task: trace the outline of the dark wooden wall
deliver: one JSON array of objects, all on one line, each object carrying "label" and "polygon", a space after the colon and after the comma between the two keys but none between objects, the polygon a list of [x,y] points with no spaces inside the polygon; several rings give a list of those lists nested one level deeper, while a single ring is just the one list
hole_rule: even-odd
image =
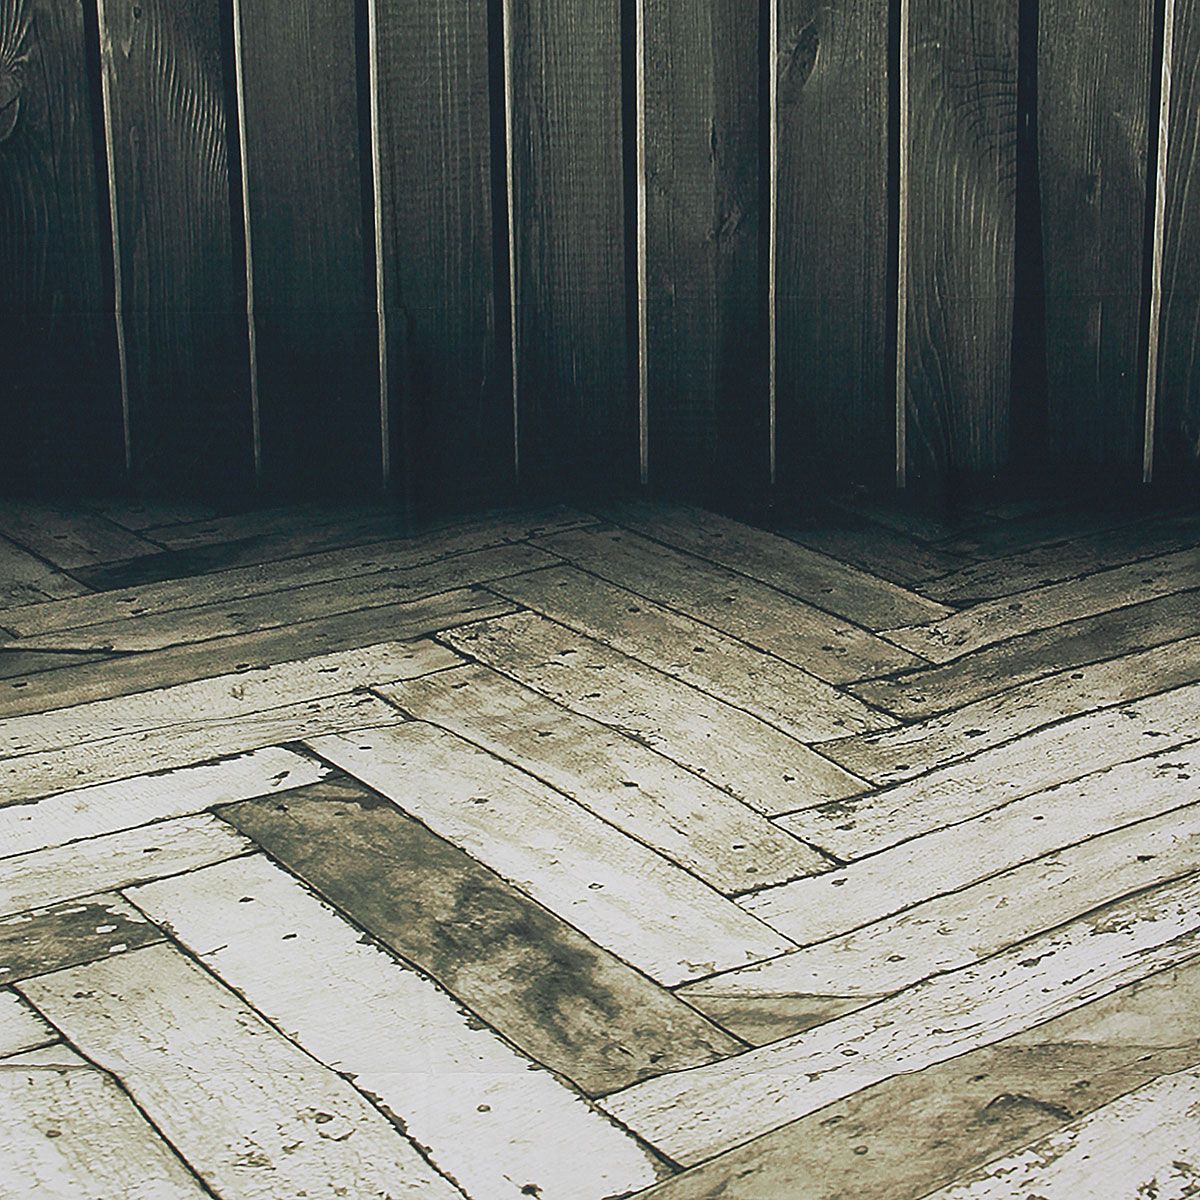
[{"label": "dark wooden wall", "polygon": [[421,511],[494,503],[520,490],[553,495],[638,488],[691,496],[753,496],[855,485],[926,490],[1031,477],[1130,483],[1200,466],[1200,0],[563,0],[0,0],[0,486],[9,491],[122,489],[212,495],[391,495]]}]

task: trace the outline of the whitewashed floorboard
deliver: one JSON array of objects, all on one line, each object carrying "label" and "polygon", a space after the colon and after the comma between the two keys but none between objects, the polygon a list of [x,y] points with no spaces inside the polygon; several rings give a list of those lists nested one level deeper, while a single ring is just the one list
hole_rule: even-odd
[{"label": "whitewashed floorboard", "polygon": [[10,990],[0,988],[0,1060],[54,1043],[59,1035],[22,999]]}]

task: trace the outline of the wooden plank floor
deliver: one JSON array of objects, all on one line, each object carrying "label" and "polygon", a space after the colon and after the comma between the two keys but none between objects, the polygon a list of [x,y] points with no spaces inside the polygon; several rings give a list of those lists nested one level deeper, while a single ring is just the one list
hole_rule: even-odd
[{"label": "wooden plank floor", "polygon": [[0,1093],[0,1200],[160,1197],[541,1200],[917,1200],[924,1197],[1185,1197],[1200,1187],[1200,514],[1019,505],[973,508],[951,524],[856,500],[770,531],[674,504],[504,511],[408,537],[388,511],[312,507],[226,514],[168,506],[2,506],[0,513]]}]

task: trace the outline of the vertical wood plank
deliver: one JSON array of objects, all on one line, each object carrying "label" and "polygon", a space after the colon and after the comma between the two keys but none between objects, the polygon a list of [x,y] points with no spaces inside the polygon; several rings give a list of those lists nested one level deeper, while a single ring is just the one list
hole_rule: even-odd
[{"label": "vertical wood plank", "polygon": [[231,81],[227,34],[218,0],[98,0],[112,167],[113,214],[124,333],[133,470],[139,483],[180,493],[190,490],[236,490],[249,485],[252,475],[252,442],[242,266],[233,235],[226,97]]},{"label": "vertical wood plank", "polygon": [[760,486],[766,482],[767,418],[766,348],[760,291],[759,108],[759,23],[753,5],[742,0],[645,0],[644,22],[646,333],[649,471],[655,487],[675,493],[723,493],[757,475]]},{"label": "vertical wood plank", "polygon": [[837,476],[838,482],[890,483],[893,474],[895,434],[894,375],[891,354],[889,176],[889,6],[886,0],[781,0],[778,71],[779,234],[778,289],[777,438],[780,483],[796,488]]},{"label": "vertical wood plank", "polygon": [[1041,0],[1039,8],[1038,145],[1043,223],[1050,460],[1058,465],[1080,468],[1111,467],[1109,478],[1136,478],[1141,471],[1143,427],[1143,280],[1154,4],[1096,8],[1080,0]]},{"label": "vertical wood plank", "polygon": [[[513,435],[506,296],[503,292],[505,217],[494,218],[492,122],[504,114],[491,108],[492,57],[503,49],[489,44],[489,34],[501,38],[498,20],[489,29],[490,0],[439,0],[415,5],[405,0],[376,0],[378,109],[383,287],[392,435],[391,460],[398,477],[408,472],[408,492],[420,506],[454,507],[488,499],[512,480]],[[502,326],[506,345],[497,340]]]},{"label": "vertical wood plank", "polygon": [[382,461],[369,153],[363,146],[368,132],[360,118],[360,86],[366,86],[366,63],[359,60],[360,27],[356,0],[248,0],[239,6],[247,202],[252,260],[259,420],[263,485],[282,492],[379,492]]},{"label": "vertical wood plank", "polygon": [[1154,465],[1159,475],[1200,469],[1200,209],[1194,199],[1200,183],[1200,1],[1175,0],[1168,4],[1168,60],[1163,87],[1168,90],[1167,120],[1159,138],[1160,169],[1166,172],[1159,235],[1162,254],[1160,340]]},{"label": "vertical wood plank", "polygon": [[88,37],[81,0],[6,0],[0,7],[0,279],[0,363],[4,452],[0,464],[6,490],[61,486],[93,488],[115,485],[124,471],[124,455],[111,280],[111,248],[102,215],[107,205],[95,154],[101,115],[90,85]]},{"label": "vertical wood plank", "polygon": [[998,472],[1007,461],[1014,279],[1018,0],[910,0],[907,85],[910,114],[907,144],[900,146],[908,167],[906,412],[908,478],[931,486],[960,474],[982,476]]},{"label": "vertical wood plank", "polygon": [[622,0],[522,0],[512,6],[511,42],[513,193],[516,264],[516,303],[522,481],[535,490],[554,488],[576,491],[607,488],[636,479],[638,434],[628,350],[622,137]]}]

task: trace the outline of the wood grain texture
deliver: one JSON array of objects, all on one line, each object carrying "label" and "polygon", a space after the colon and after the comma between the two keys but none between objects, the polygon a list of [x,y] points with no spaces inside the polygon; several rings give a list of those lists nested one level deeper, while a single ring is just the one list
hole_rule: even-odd
[{"label": "wood grain texture", "polygon": [[109,136],[115,176],[113,193],[134,474],[141,483],[178,493],[190,490],[236,491],[249,485],[253,466],[249,369],[242,265],[233,236],[226,99],[232,66],[225,52],[221,8],[208,0],[102,0],[101,43],[110,118]]},{"label": "wood grain texture", "polygon": [[1196,469],[1200,462],[1200,235],[1200,213],[1192,199],[1200,181],[1200,4],[1193,0],[1176,0],[1174,6],[1173,53],[1170,65],[1171,89],[1162,252],[1163,256],[1161,338],[1157,407],[1156,464],[1165,473]]},{"label": "wood grain texture", "polygon": [[311,788],[222,810],[222,815],[388,947],[432,977],[522,1050],[594,1095],[665,1071],[706,1063],[735,1051],[740,1045],[701,1016],[447,842],[356,781],[329,780]]},{"label": "wood grain texture", "polygon": [[520,477],[529,487],[567,489],[608,488],[635,478],[638,445],[636,412],[628,367],[622,141],[621,0],[527,0],[512,7],[513,154]]},{"label": "wood grain texture", "polygon": [[33,1011],[29,1005],[12,991],[0,989],[0,1059],[23,1053],[38,1047],[45,1046],[56,1040],[56,1033],[43,1018]]},{"label": "wood grain texture", "polygon": [[1037,128],[1044,260],[1050,454],[1053,462],[1069,468],[1108,468],[1106,479],[1140,479],[1144,420],[1143,351],[1143,264],[1149,148],[1153,6],[1097,10],[1078,0],[1045,0],[1039,7]]},{"label": "wood grain texture", "polygon": [[241,84],[244,111],[245,187],[249,216],[263,484],[269,488],[306,495],[332,490],[370,495],[381,488],[381,454],[374,284],[359,123],[356,5],[352,0],[256,0],[241,5]]},{"label": "wood grain texture", "polygon": [[766,484],[768,461],[766,339],[758,240],[763,207],[759,193],[759,21],[743,0],[647,0],[644,13],[646,330],[649,474],[656,488],[701,495],[724,495]]},{"label": "wood grain texture", "polygon": [[781,0],[778,75],[778,327],[777,402],[779,479],[787,486],[812,489],[831,479],[880,485],[891,483],[895,458],[895,375],[891,347],[889,180],[889,7],[886,0]]},{"label": "wood grain texture", "polygon": [[937,486],[954,473],[992,475],[1008,458],[1008,416],[1014,280],[1018,0],[914,0],[910,16],[909,68],[910,144],[900,148],[908,163],[907,447],[909,481]]},{"label": "wood grain texture", "polygon": [[503,55],[489,45],[489,0],[442,0],[414,5],[403,0],[378,0],[377,11],[378,135],[384,306],[389,380],[390,452],[395,487],[421,507],[460,507],[487,499],[512,482],[514,459],[509,323],[506,285],[496,274],[496,246],[506,239],[506,217],[493,211],[493,142],[490,62]]},{"label": "wood grain texture", "polygon": [[0,418],[6,428],[1,463],[8,490],[114,486],[124,473],[124,454],[105,191],[97,164],[96,137],[103,120],[89,83],[91,57],[83,3],[48,0],[7,0],[0,22],[0,275],[5,281],[0,302],[0,360],[5,363]]}]

